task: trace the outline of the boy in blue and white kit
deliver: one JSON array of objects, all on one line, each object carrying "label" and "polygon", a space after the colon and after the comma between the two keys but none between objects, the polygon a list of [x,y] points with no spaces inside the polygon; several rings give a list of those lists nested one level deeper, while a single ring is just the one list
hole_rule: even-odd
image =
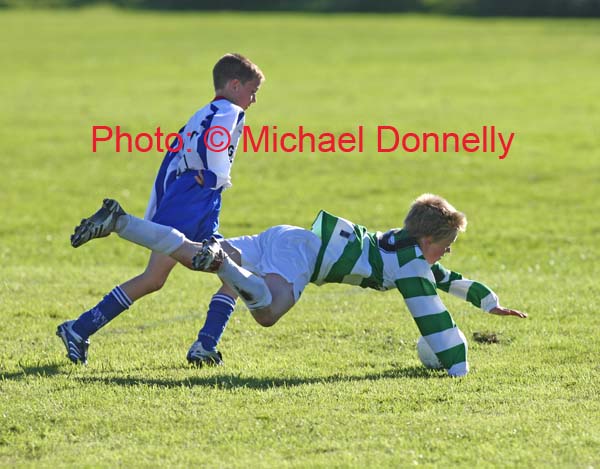
[{"label": "boy in blue and white kit", "polygon": [[[145,216],[147,220],[175,228],[191,240],[200,241],[218,233],[221,192],[231,186],[230,172],[238,142],[243,131],[245,112],[256,100],[256,94],[264,79],[262,71],[248,59],[238,54],[225,54],[212,69],[216,97],[213,101],[195,113],[180,131],[180,142],[171,142],[170,148],[179,150],[167,152],[158,172]],[[146,269],[143,273],[116,287],[95,306],[81,315],[77,320],[68,321],[58,326],[57,335],[63,340],[69,360],[86,364],[90,336],[133,304],[138,299],[161,288],[177,262],[159,251],[153,251]],[[205,323],[187,356],[189,363],[221,364],[221,356],[215,347],[235,306],[237,295],[226,283],[211,299]],[[93,225],[82,227],[81,242],[73,245],[79,246],[92,236]]]}]

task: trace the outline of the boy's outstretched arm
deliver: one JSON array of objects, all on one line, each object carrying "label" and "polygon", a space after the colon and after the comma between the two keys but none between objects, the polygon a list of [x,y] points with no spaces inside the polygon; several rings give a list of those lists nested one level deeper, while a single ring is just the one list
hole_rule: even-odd
[{"label": "boy's outstretched arm", "polygon": [[459,273],[447,269],[439,263],[435,263],[431,268],[435,278],[437,288],[454,295],[489,313],[504,316],[516,316],[522,318],[526,318],[527,314],[519,311],[502,307],[499,303],[498,296],[485,284],[465,278]]}]

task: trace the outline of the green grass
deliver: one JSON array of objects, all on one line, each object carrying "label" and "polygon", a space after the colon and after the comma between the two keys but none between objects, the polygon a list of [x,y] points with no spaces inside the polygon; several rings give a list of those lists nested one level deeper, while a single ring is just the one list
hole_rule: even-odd
[{"label": "green grass", "polygon": [[[76,11],[0,11],[1,107],[0,207],[0,466],[126,466],[311,467],[440,466],[598,467],[600,460],[599,274],[600,118],[600,25],[597,21],[448,19],[416,16],[165,14],[95,9]],[[77,316],[117,284],[143,271],[148,253],[113,237],[73,251],[67,242],[73,226],[106,196],[116,196],[129,211],[142,215],[161,154],[117,154],[107,145],[91,154],[91,125],[120,125],[127,131],[175,130],[212,96],[210,69],[221,53],[238,49],[260,64],[268,78],[248,116],[248,124],[339,132],[365,124],[367,141],[374,142],[376,125],[394,125],[405,131],[467,131],[487,124],[517,135],[506,160],[483,154],[377,154],[371,142],[363,154],[237,154],[233,188],[225,193],[220,229],[226,236],[253,233],[280,222],[308,226],[321,207],[378,230],[401,225],[408,204],[421,192],[438,192],[468,214],[470,224],[444,265],[492,285],[505,305],[529,312],[529,320],[488,316],[445,294],[444,301],[467,336],[483,331],[498,333],[500,344],[470,343],[471,375],[456,381],[421,368],[415,353],[417,330],[398,292],[379,293],[341,286],[308,287],[297,307],[274,328],[261,329],[239,305],[220,344],[227,366],[217,369],[191,369],[184,356],[202,322],[216,279],[177,268],[163,291],[143,300],[93,337],[88,368],[71,367],[53,330],[60,321]]]}]

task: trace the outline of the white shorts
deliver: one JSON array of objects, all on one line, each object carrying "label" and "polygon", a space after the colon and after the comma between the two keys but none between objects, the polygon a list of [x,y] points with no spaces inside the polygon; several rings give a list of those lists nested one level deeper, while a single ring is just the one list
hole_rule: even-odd
[{"label": "white shorts", "polygon": [[227,242],[241,253],[242,267],[257,275],[263,277],[267,274],[278,274],[288,281],[293,287],[294,298],[296,302],[311,278],[321,244],[321,239],[311,231],[290,225],[280,225],[271,228],[257,235],[228,238]]}]

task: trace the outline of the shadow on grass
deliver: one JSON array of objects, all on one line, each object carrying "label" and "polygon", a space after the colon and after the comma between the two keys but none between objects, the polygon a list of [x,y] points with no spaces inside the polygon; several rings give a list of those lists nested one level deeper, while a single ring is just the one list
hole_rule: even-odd
[{"label": "shadow on grass", "polygon": [[[140,386],[151,386],[167,388],[188,387],[193,387],[197,386],[217,388],[226,390],[242,388],[264,390],[273,388],[301,386],[308,384],[326,384],[342,382],[375,381],[382,379],[417,378],[424,379],[441,378],[445,377],[445,373],[428,370],[420,366],[412,366],[410,367],[395,368],[379,373],[373,373],[361,375],[343,375],[339,374],[328,376],[302,377],[256,377],[227,374],[215,376],[196,376],[178,379],[137,377],[103,376],[73,376],[72,380],[84,383],[97,383],[127,387]],[[65,368],[64,364],[53,363],[45,365],[22,367],[20,371],[5,373],[0,373],[0,381],[5,380],[19,381],[29,377],[52,377],[58,375],[64,375]]]},{"label": "shadow on grass", "polygon": [[234,375],[225,375],[205,377],[198,376],[180,379],[164,379],[137,377],[116,377],[82,376],[74,378],[84,383],[101,383],[109,385],[128,386],[138,386],[142,385],[169,388],[202,386],[227,390],[232,389],[244,388],[262,390],[283,387],[292,387],[310,384],[325,384],[343,382],[372,381],[383,379],[410,378],[423,378],[427,379],[444,377],[440,372],[432,372],[420,366],[414,366],[388,370],[381,373],[360,375],[336,375],[321,377],[257,377]]},{"label": "shadow on grass", "polygon": [[30,376],[48,377],[56,375],[61,373],[61,366],[56,363],[46,365],[42,366],[31,366],[25,367],[21,366],[21,370],[16,372],[7,373],[1,372],[0,375],[0,381],[5,380],[20,380]]}]

